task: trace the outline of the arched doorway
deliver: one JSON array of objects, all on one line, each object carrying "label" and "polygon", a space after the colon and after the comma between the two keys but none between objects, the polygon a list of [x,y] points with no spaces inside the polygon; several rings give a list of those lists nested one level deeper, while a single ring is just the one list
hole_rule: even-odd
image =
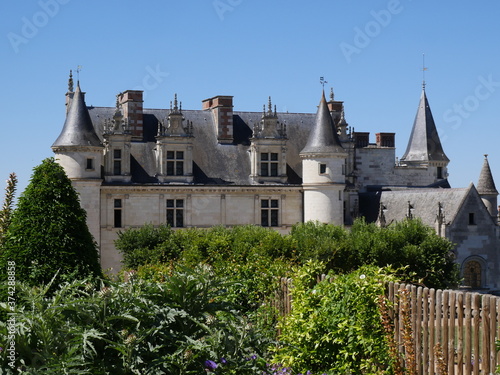
[{"label": "arched doorway", "polygon": [[473,288],[482,288],[482,268],[481,263],[475,260],[471,260],[466,262],[463,270],[463,276],[464,280],[463,281],[464,285]]}]

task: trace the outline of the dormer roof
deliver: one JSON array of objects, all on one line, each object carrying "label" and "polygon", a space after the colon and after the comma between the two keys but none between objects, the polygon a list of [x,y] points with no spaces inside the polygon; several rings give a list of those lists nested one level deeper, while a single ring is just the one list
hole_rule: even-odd
[{"label": "dormer roof", "polygon": [[499,195],[495,185],[489,164],[487,157],[487,155],[483,155],[485,156],[482,168],[481,170],[477,187],[478,193],[481,195]]},{"label": "dormer roof", "polygon": [[80,88],[79,81],[69,108],[63,128],[59,136],[53,144],[52,147],[70,146],[87,146],[102,147],[101,143],[95,131],[87,108],[84,100],[84,96]]},{"label": "dormer roof", "polygon": [[435,161],[445,162],[448,163],[449,161],[443,150],[429,104],[424,89],[422,92],[419,105],[411,133],[408,145],[405,153],[401,159],[402,162],[418,162],[425,163]]},{"label": "dormer roof", "polygon": [[312,129],[305,147],[302,149],[301,154],[309,153],[320,154],[345,153],[345,151],[341,145],[326,101],[324,91],[322,95],[316,116],[315,123]]}]

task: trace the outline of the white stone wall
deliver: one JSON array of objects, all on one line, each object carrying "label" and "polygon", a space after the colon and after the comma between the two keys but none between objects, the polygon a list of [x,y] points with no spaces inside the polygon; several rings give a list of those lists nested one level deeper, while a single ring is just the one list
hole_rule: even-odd
[{"label": "white stone wall", "polygon": [[[71,179],[82,179],[101,178],[102,153],[94,150],[83,150],[79,152],[56,153],[54,157],[57,162],[63,167],[67,175]],[[93,169],[86,169],[87,163],[87,159],[93,159]]]},{"label": "white stone wall", "polygon": [[360,184],[361,190],[368,185],[387,185],[424,186],[429,185],[437,181],[437,167],[417,167],[395,166],[395,148],[385,147],[374,147],[358,148],[356,150],[356,166],[359,176],[357,182]]},{"label": "white stone wall", "polygon": [[81,207],[87,211],[87,225],[90,232],[93,236],[98,245],[100,242],[100,216],[101,204],[99,191],[100,193],[101,180],[73,180],[72,184],[79,195]]},{"label": "white stone wall", "polygon": [[[274,199],[279,200],[279,231],[287,232],[292,225],[302,221],[302,190],[300,186],[283,188],[279,187],[229,187],[159,186],[141,186],[137,187],[127,186],[101,186],[101,217],[100,234],[101,264],[104,269],[112,268],[115,273],[121,268],[121,256],[114,246],[118,231],[130,228],[137,228],[147,223],[158,225],[166,222],[166,199],[184,199],[184,221],[185,227],[193,227],[208,228],[220,224],[228,226],[251,224],[261,225],[261,199]],[[114,199],[122,199],[122,228],[114,228]]]},{"label": "white stone wall", "polygon": [[331,223],[337,225],[343,225],[343,186],[329,185],[331,186],[324,186],[314,187],[310,186],[304,187],[304,221],[318,221],[324,223]]}]

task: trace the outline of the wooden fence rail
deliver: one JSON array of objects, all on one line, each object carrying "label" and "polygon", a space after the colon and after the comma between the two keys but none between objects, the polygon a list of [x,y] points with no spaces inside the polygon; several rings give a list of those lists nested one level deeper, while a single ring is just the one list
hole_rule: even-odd
[{"label": "wooden fence rail", "polygon": [[[500,354],[496,350],[496,341],[500,339],[500,297],[457,290],[437,290],[406,284],[390,283],[387,288],[387,298],[392,306],[390,314],[393,319],[395,339],[402,353],[404,351],[402,331],[403,327],[402,312],[405,302],[410,312],[415,357],[418,375],[437,375],[438,358],[436,354],[438,343],[441,349],[442,359],[447,366],[447,374],[452,375],[485,375],[494,374],[496,368],[500,363]],[[292,309],[291,290],[292,279],[282,279],[276,306],[283,315],[287,315]]]}]

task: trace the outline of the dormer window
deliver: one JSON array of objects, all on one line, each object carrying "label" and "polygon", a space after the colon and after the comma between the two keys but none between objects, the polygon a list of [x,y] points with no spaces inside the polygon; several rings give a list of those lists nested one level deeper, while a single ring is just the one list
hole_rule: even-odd
[{"label": "dormer window", "polygon": [[114,149],[113,152],[113,174],[116,175],[120,175],[122,174],[121,169],[122,157],[122,153],[121,149]]},{"label": "dormer window", "polygon": [[182,151],[167,151],[167,176],[180,176],[184,175],[184,152]]},{"label": "dormer window", "polygon": [[278,153],[261,153],[260,162],[261,160],[261,176],[271,176],[273,177],[278,176]]}]

